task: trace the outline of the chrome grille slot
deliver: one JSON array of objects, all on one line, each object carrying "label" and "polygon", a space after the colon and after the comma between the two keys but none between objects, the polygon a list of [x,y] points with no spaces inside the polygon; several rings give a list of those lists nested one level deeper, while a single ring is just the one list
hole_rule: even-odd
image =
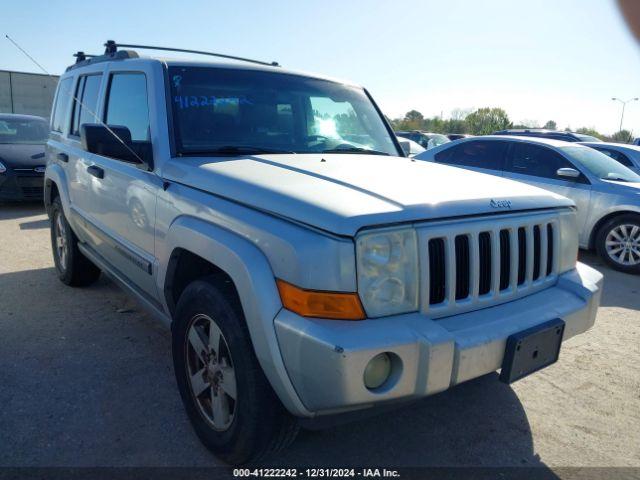
[{"label": "chrome grille slot", "polygon": [[510,234],[509,230],[504,229],[500,231],[500,292],[510,287],[511,276],[511,247]]},{"label": "chrome grille slot", "polygon": [[553,212],[544,212],[525,216],[510,215],[457,222],[452,221],[442,222],[442,226],[419,228],[419,233],[425,255],[422,269],[423,287],[421,309],[434,317],[440,317],[501,303],[533,292],[552,284],[557,277],[558,234],[557,217]]},{"label": "chrome grille slot", "polygon": [[446,285],[445,270],[445,255],[444,240],[440,238],[429,240],[429,262],[430,280],[429,285],[430,291],[429,296],[431,305],[441,303],[445,300]]},{"label": "chrome grille slot", "polygon": [[480,272],[479,295],[483,295],[488,294],[491,288],[492,272],[492,255],[491,236],[489,232],[481,232],[479,238]]},{"label": "chrome grille slot", "polygon": [[468,297],[470,292],[470,262],[469,239],[467,235],[460,235],[455,238],[456,271],[456,300],[464,299]]}]

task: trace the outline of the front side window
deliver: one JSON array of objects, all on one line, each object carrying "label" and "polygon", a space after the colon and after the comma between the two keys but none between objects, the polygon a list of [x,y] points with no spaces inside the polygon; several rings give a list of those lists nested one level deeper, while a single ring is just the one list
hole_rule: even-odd
[{"label": "front side window", "polygon": [[146,76],[142,73],[116,73],[111,76],[108,92],[105,116],[105,124],[123,126],[129,129],[133,141],[150,141]]},{"label": "front side window", "polygon": [[487,169],[499,171],[503,170],[503,162],[506,149],[506,141],[472,141],[461,143],[456,143],[456,145],[441,151],[435,155],[436,162],[449,164],[448,165]]},{"label": "front side window", "polygon": [[513,143],[510,159],[509,170],[514,173],[539,177],[554,179],[563,179],[557,175],[558,168],[574,168],[576,167],[560,155],[560,154],[549,148],[522,142]]},{"label": "front side window", "polygon": [[49,131],[48,124],[45,120],[35,119],[21,119],[16,117],[12,118],[0,116],[0,144],[42,144],[46,143]]},{"label": "front side window", "polygon": [[390,155],[400,154],[380,115],[362,89],[319,79],[264,71],[201,67],[170,67],[168,71],[177,150],[181,154],[275,153],[353,153],[370,151]]},{"label": "front side window", "polygon": [[59,83],[54,110],[51,127],[52,130],[58,132],[63,132],[64,126],[68,117],[69,101],[72,95],[72,83],[73,79],[69,77],[63,80]]},{"label": "front side window", "polygon": [[98,100],[98,96],[102,77],[101,73],[100,75],[86,75],[79,78],[74,101],[71,134],[78,136],[80,135],[80,126],[86,123],[99,123],[98,117],[96,119]]}]

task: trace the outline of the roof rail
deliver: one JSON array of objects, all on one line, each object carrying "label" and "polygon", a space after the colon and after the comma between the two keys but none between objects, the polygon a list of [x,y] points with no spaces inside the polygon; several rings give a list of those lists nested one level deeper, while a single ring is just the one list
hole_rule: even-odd
[{"label": "roof rail", "polygon": [[118,47],[157,50],[187,53],[219,57],[234,60],[269,66],[280,66],[278,62],[268,62],[230,55],[204,51],[185,49],[166,47],[132,44],[125,44],[117,43],[113,40],[109,40],[104,44],[105,48],[105,55],[112,55],[118,52]]},{"label": "roof rail", "polygon": [[76,63],[66,68],[66,71],[68,71],[81,67],[97,63],[116,60],[121,60],[134,58],[138,58],[138,54],[134,51],[126,50],[121,50],[112,53],[101,55],[90,55],[80,51],[73,55],[76,59]]}]

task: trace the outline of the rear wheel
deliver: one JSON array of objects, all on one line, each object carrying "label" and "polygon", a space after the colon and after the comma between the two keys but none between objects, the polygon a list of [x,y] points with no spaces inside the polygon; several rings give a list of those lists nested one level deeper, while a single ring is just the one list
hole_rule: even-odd
[{"label": "rear wheel", "polygon": [[220,289],[212,278],[193,282],[183,291],[178,303],[172,331],[173,338],[172,345],[174,368],[179,390],[189,418],[197,434],[206,447],[226,462],[233,464],[241,464],[257,460],[280,450],[290,444],[298,432],[298,421],[287,412],[272,389],[256,359],[241,307],[230,289]]},{"label": "rear wheel", "polygon": [[613,218],[604,224],[599,231],[596,240],[596,247],[600,256],[612,267],[617,270],[628,273],[640,274],[640,215],[628,214]]},{"label": "rear wheel", "polygon": [[98,278],[100,274],[100,270],[88,259],[81,253],[78,247],[78,241],[76,236],[70,227],[65,217],[60,198],[56,197],[52,203],[50,212],[51,226],[51,239],[54,262],[58,276],[63,283],[72,286],[86,286],[95,282]]}]

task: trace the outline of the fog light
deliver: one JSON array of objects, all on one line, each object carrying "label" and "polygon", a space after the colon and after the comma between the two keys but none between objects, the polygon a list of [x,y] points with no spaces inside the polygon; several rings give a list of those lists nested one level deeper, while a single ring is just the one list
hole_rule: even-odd
[{"label": "fog light", "polygon": [[378,388],[384,384],[391,374],[391,359],[387,353],[381,353],[371,359],[365,368],[363,377],[365,386],[370,390]]}]

